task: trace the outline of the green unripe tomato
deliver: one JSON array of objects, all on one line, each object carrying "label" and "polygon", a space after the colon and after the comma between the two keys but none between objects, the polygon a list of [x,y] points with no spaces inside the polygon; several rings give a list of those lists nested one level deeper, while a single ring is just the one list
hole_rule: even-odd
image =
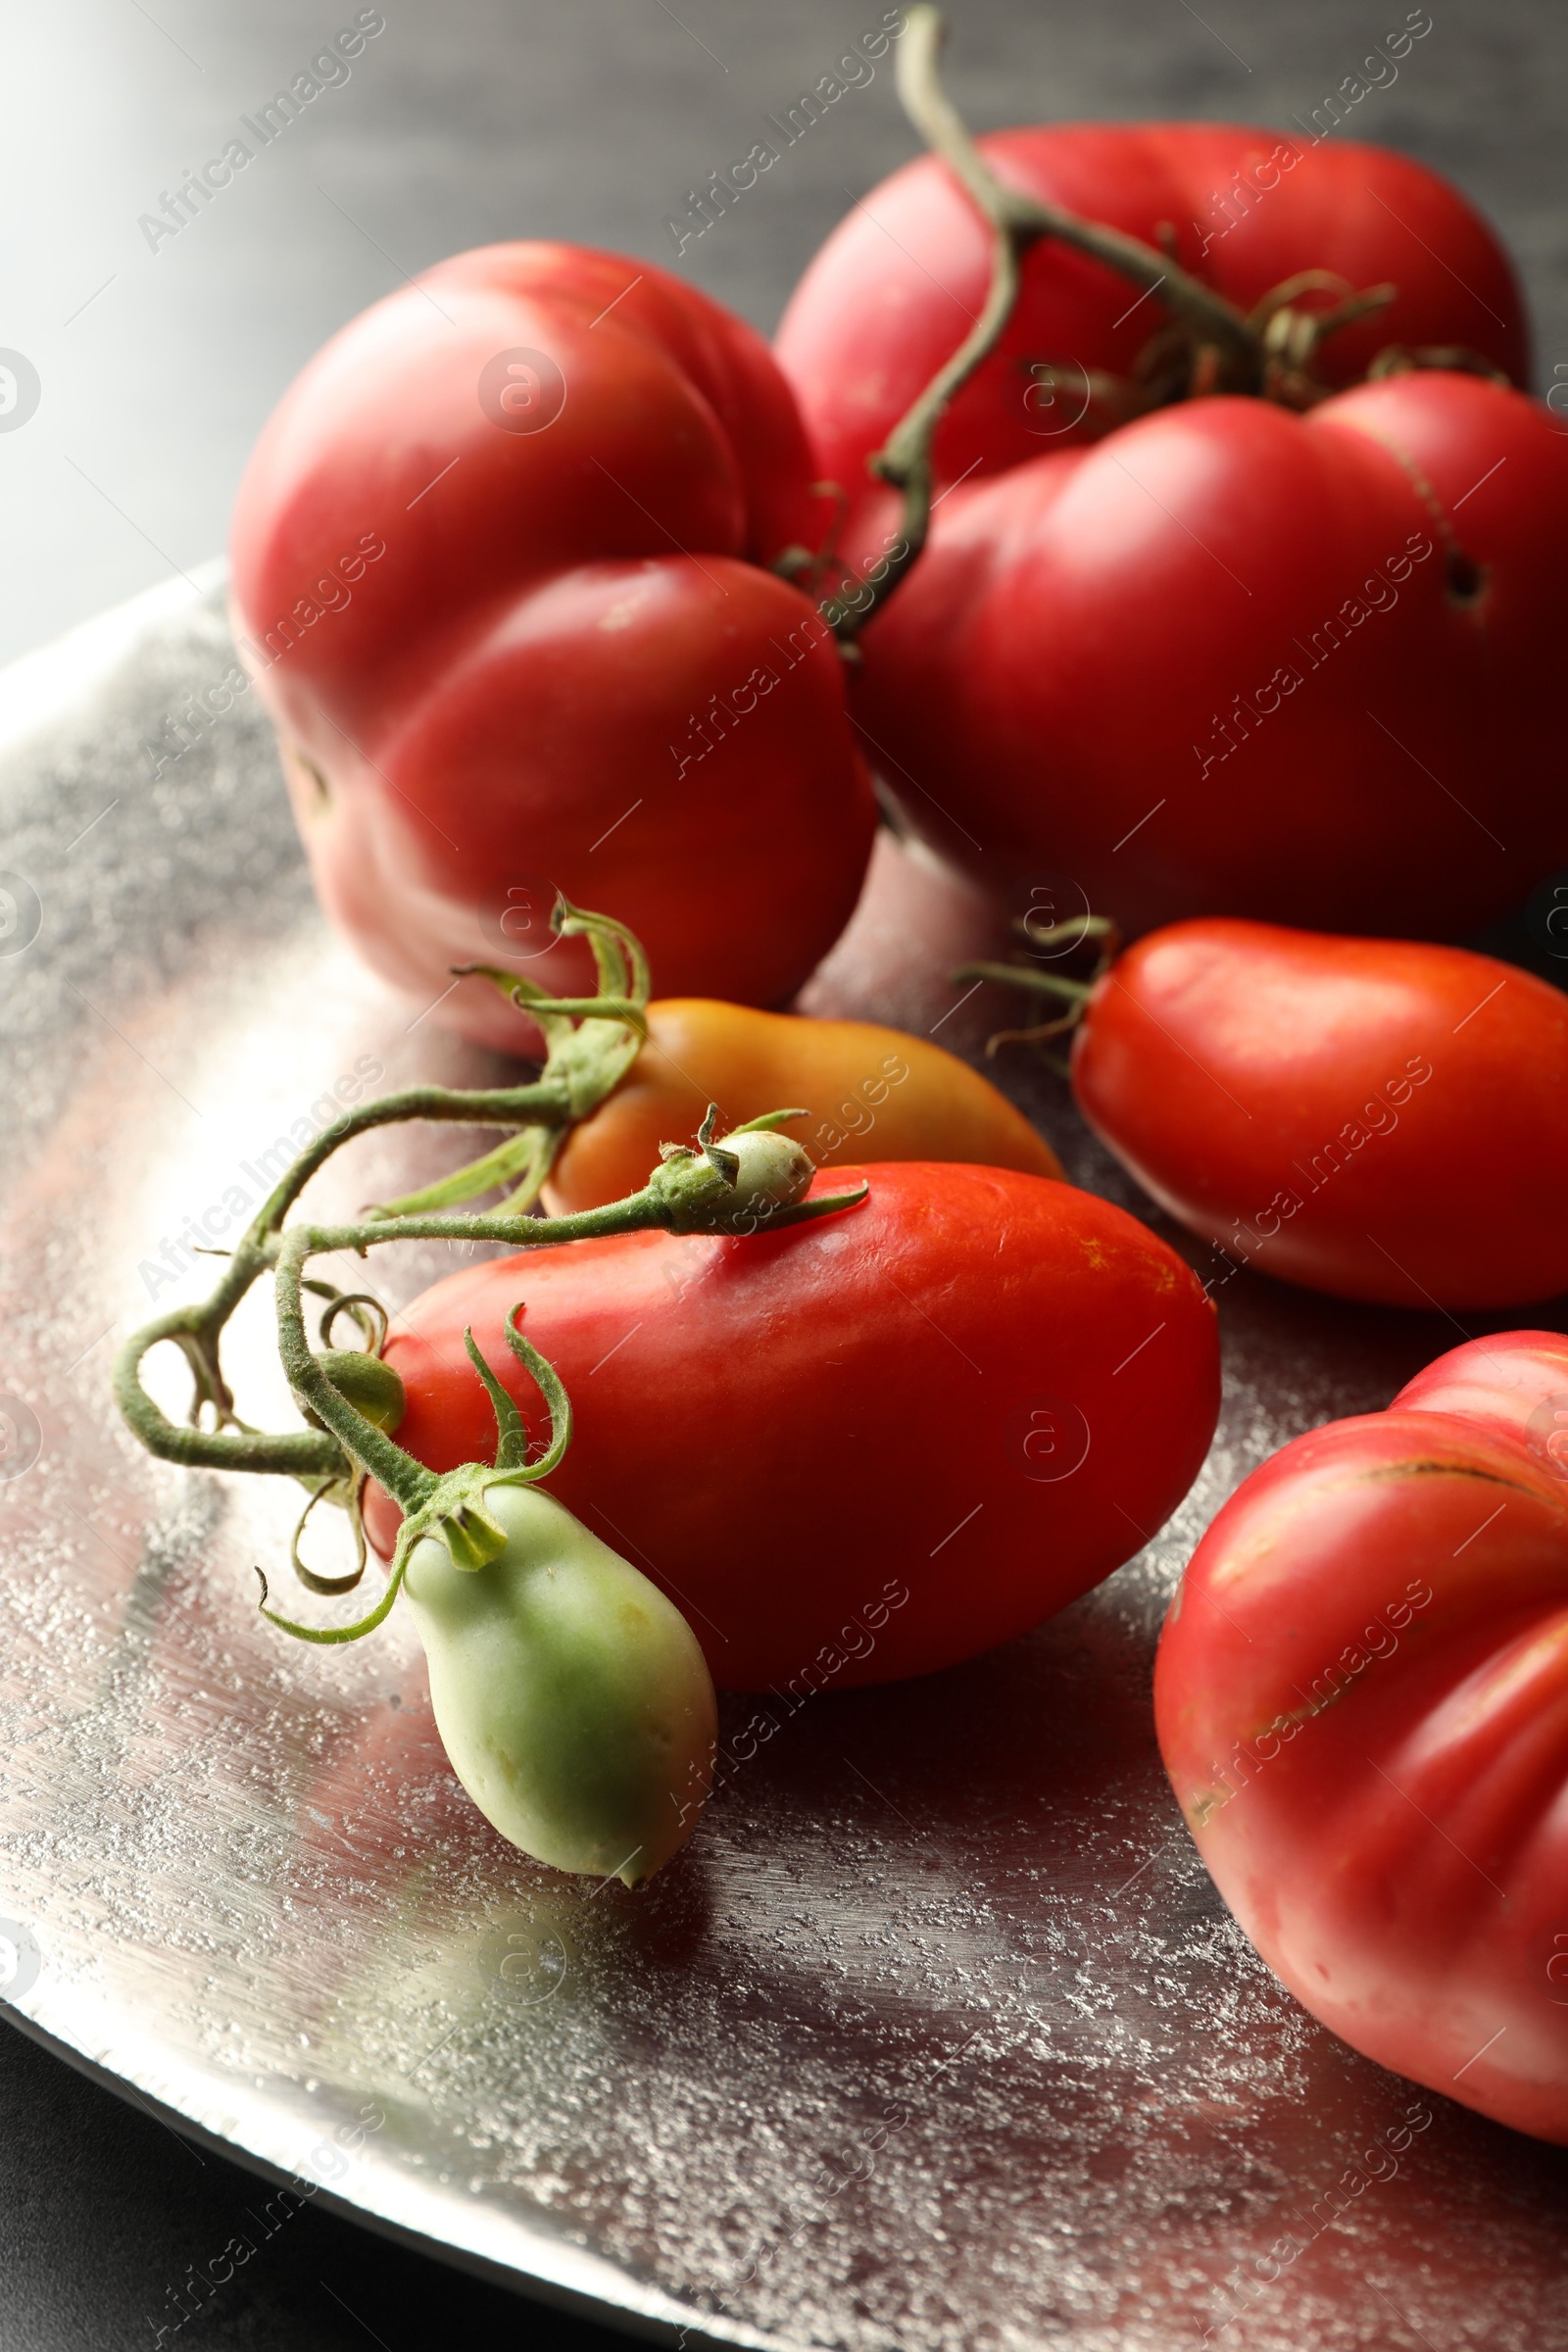
[{"label": "green unripe tomato", "polygon": [[740,1164],[735,1182],[737,1201],[734,1215],[764,1218],[778,1207],[795,1204],[808,1195],[817,1169],[801,1145],[781,1132],[763,1130],[738,1133],[718,1139],[718,1149],[734,1153]]},{"label": "green unripe tomato", "polygon": [[[368,1420],[389,1434],[397,1430],[406,1409],[406,1397],[402,1380],[393,1366],[368,1352],[350,1349],[330,1349],[317,1356],[319,1366],[338,1393]],[[318,1429],[324,1426],[310,1405],[303,1405],[306,1418]]]},{"label": "green unripe tomato", "polygon": [[727,1135],[716,1140],[712,1150],[736,1164],[731,1182],[705,1152],[669,1148],[669,1154],[650,1178],[649,1187],[667,1206],[670,1230],[677,1232],[752,1233],[781,1208],[793,1206],[806,1198],[817,1170],[801,1145],[775,1131],[759,1129]]},{"label": "green unripe tomato", "polygon": [[426,1655],[435,1720],[453,1768],[474,1803],[503,1837],[552,1867],[636,1884],[650,1876],[685,1842],[710,1786],[716,1726],[715,1695],[703,1654],[686,1621],[662,1593],[540,1488],[496,1485],[483,1490],[482,1508],[506,1532],[506,1548],[477,1571],[459,1569],[438,1537],[422,1536],[410,1550],[405,1583]]}]

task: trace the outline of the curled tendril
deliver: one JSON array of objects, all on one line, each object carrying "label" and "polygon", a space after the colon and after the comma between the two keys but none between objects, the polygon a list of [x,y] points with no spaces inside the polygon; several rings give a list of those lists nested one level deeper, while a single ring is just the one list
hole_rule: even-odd
[{"label": "curled tendril", "polygon": [[368,1353],[379,1358],[383,1354],[388,1335],[390,1318],[384,1304],[369,1293],[339,1294],[328,1285],[307,1280],[302,1286],[329,1298],[329,1302],[319,1318],[318,1329],[322,1348],[331,1348],[332,1333],[337,1317],[344,1312],[351,1316]]},{"label": "curled tendril", "polygon": [[298,1639],[318,1644],[334,1645],[360,1640],[381,1624],[390,1612],[401,1589],[406,1569],[406,1555],[396,1560],[381,1599],[366,1617],[347,1627],[335,1628],[315,1628],[287,1619],[270,1607],[268,1579],[259,1564],[255,1570],[261,1586],[260,1613],[276,1628]]},{"label": "curled tendril", "polygon": [[[362,1639],[385,1620],[395,1602],[415,1541],[422,1534],[438,1534],[459,1564],[479,1569],[504,1546],[504,1534],[482,1511],[484,1485],[534,1485],[557,1468],[572,1439],[572,1417],[568,1395],[555,1368],[515,1327],[523,1301],[510,1308],[503,1327],[509,1347],[537,1384],[551,1416],[551,1435],[545,1449],[534,1463],[527,1462],[528,1433],[517,1408],[466,1328],[464,1343],[489,1396],[497,1423],[498,1441],[494,1470],[480,1474],[476,1465],[467,1465],[439,1483],[422,1509],[405,1519],[386,1591],[370,1613],[346,1628],[311,1628],[270,1608],[267,1577],[258,1564],[255,1570],[261,1585],[260,1612],[278,1630],[316,1643],[340,1644]],[[299,1522],[291,1554],[295,1570],[310,1590],[329,1595],[351,1590],[359,1581],[367,1561],[362,1513],[365,1477],[355,1480],[349,1504],[359,1555],[357,1571],[341,1579],[324,1579],[305,1567],[298,1554],[298,1535],[326,1487],[314,1493]],[[470,1548],[476,1537],[482,1544],[477,1551]]]},{"label": "curled tendril", "polygon": [[[318,1486],[309,1497],[292,1533],[289,1559],[299,1581],[311,1592],[330,1597],[354,1590],[362,1580],[368,1559],[362,1510],[365,1480],[362,1474],[349,1481],[327,1481]],[[301,1556],[299,1545],[308,1520],[318,1504],[325,1498],[347,1511],[356,1553],[354,1569],[332,1578],[309,1567]]]},{"label": "curled tendril", "polygon": [[[524,1222],[572,1125],[591,1114],[634,1061],[645,1032],[651,974],[641,945],[625,926],[559,898],[551,921],[559,937],[583,937],[596,959],[598,997],[533,1002],[531,1014],[548,1033],[544,1069],[518,1086],[463,1090],[417,1085],[348,1110],[303,1149],[277,1182],[232,1252],[223,1253],[223,1276],[206,1301],[169,1310],[126,1338],[115,1355],[116,1403],[149,1452],[185,1465],[298,1477],[310,1488],[343,1482],[350,1469],[338,1441],[324,1429],[270,1432],[254,1428],[238,1416],[220,1365],[220,1334],[251,1286],[276,1268],[288,1214],[310,1179],[350,1139],[408,1119],[514,1130],[484,1158],[416,1195],[368,1212],[366,1224],[341,1247],[363,1250],[380,1222],[457,1206],[500,1186],[507,1194],[494,1215],[515,1221],[501,1237],[517,1246],[536,1246],[550,1237]],[[181,1348],[193,1388],[184,1424],[172,1421],[143,1385],[142,1366],[150,1351],[168,1343]],[[328,1303],[321,1328],[329,1336],[336,1314],[350,1313],[372,1354],[382,1352],[384,1309],[364,1294],[344,1295],[323,1281],[303,1285]],[[456,1239],[476,1238],[461,1218],[438,1229]]]}]

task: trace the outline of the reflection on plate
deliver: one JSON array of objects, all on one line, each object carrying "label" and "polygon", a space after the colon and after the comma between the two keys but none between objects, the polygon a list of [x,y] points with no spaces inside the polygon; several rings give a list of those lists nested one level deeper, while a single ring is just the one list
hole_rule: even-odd
[{"label": "reflection on plate", "polygon": [[[288,1486],[183,1477],[141,1456],[113,1417],[106,1377],[116,1336],[205,1282],[201,1258],[256,1203],[280,1146],[367,1056],[383,1080],[471,1082],[493,1065],[389,996],[326,937],[309,899],[268,732],[243,700],[172,758],[172,718],[230,662],[215,578],[151,597],[0,679],[8,905],[33,935],[0,960],[6,1056],[5,1397],[0,1398],[0,1680],[5,1695],[0,1984],[20,2021],[256,2162],[375,2223],[621,2322],[800,2346],[1158,2351],[1204,2335],[1234,2348],[1561,2344],[1563,2152],[1532,2145],[1440,2099],[1396,2174],[1352,2196],[1339,2184],[1416,2095],[1317,2030],[1268,1977],[1220,1908],[1161,1780],[1148,1707],[1152,1636],[1183,1560],[1220,1498],[1283,1439],[1330,1414],[1374,1408],[1453,1336],[1442,1321],[1351,1309],[1238,1276],[1222,1295],[1229,1370],[1222,1431],[1198,1491],[1136,1562],[1042,1631],[971,1665],[904,1688],[724,1701],[730,1769],[693,1845],[641,1894],[554,1877],[500,1842],[456,1788],[434,1734],[417,1644],[405,1622],[343,1653],[283,1643],[256,1616],[252,1563],[280,1557],[297,1501]],[[856,927],[807,992],[810,1009],[889,1019],[975,1053],[983,1016],[942,975],[995,941],[980,904],[886,840]],[[344,1211],[430,1177],[465,1147],[439,1132],[363,1139],[311,1197]],[[1130,1199],[1048,1074],[1019,1065],[1006,1079],[1081,1180]],[[287,1413],[260,1302],[235,1329],[233,1367],[262,1419]],[[1017,1438],[1048,1476],[1072,1446],[1043,1359],[1039,1414]],[[448,1262],[433,1245],[396,1269],[403,1298]]]}]

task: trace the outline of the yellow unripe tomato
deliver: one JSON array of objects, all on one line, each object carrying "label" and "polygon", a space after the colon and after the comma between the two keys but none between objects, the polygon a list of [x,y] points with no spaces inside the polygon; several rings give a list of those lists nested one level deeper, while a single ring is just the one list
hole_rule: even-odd
[{"label": "yellow unripe tomato", "polygon": [[913,1159],[979,1163],[1060,1179],[1060,1162],[1022,1115],[978,1072],[930,1042],[876,1025],[774,1013],[705,999],[673,999],[648,1004],[648,1039],[628,1073],[595,1115],[571,1132],[544,1197],[553,1213],[568,1213],[621,1199],[645,1183],[664,1142],[690,1143],[711,1102],[719,1104],[719,1125],[728,1128],[781,1107],[803,1105],[808,1114],[783,1130],[820,1166]]}]

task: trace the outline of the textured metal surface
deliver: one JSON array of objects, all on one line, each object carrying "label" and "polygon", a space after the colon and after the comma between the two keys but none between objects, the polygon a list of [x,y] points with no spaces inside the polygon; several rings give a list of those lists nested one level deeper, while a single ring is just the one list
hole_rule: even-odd
[{"label": "textured metal surface", "polygon": [[[253,1182],[256,1159],[366,1054],[393,1081],[490,1067],[375,986],[323,934],[305,886],[268,737],[247,702],[155,779],[142,746],[229,662],[220,611],[179,587],[114,617],[0,684],[0,865],[30,887],[0,955],[5,1075],[0,1652],[0,1892],[14,2007],[53,2038],[262,2163],[500,2271],[590,2297],[611,2315],[801,2346],[1035,2347],[1135,2352],[1215,2337],[1233,2348],[1568,2346],[1561,2217],[1568,2161],[1380,2072],[1320,2032],[1269,1978],[1219,1906],[1160,1778],[1148,1706],[1152,1637],[1180,1566],[1218,1500],[1282,1439],[1333,1413],[1370,1408],[1455,1335],[1444,1321],[1348,1309],[1238,1276],[1221,1294],[1228,1384],[1220,1441],[1179,1518],[1119,1575],[1039,1633],[970,1666],[901,1689],[725,1706],[728,1778],[688,1853],[637,1897],[536,1870],[488,1833],[444,1767],[409,1625],[338,1654],[287,1645],[255,1616],[252,1563],[280,1561],[294,1505],[282,1484],[188,1479],[145,1460],[115,1423],[106,1381],[115,1335],[146,1316],[163,1243]],[[876,1012],[973,1051],[980,1027],[941,979],[955,954],[986,944],[973,906],[892,853],[849,941],[812,985],[812,1008]],[[451,1138],[356,1146],[312,1197],[347,1208],[444,1163]],[[1128,1197],[1045,1075],[1016,1082],[1082,1180]],[[286,1412],[261,1315],[238,1328],[233,1361],[262,1419]],[[1349,2171],[1418,2105],[1426,2118],[1388,2179]],[[397,1269],[405,1298],[443,1262],[431,1249]]]}]

